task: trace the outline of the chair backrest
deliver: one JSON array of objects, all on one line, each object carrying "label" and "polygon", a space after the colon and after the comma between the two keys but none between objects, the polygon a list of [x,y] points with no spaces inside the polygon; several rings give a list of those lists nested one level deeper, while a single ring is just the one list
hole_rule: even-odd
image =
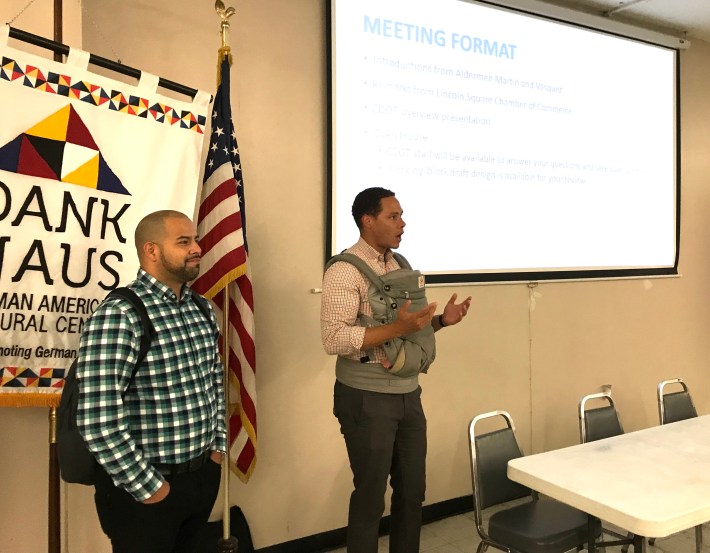
[{"label": "chair backrest", "polygon": [[[619,435],[624,433],[613,399],[608,392],[585,395],[581,400],[579,406],[579,415],[580,437],[581,442],[585,443]],[[587,403],[591,400],[601,400],[607,403],[606,406],[594,408],[587,408]]]},{"label": "chair backrest", "polygon": [[[687,419],[697,417],[697,412],[694,405],[687,386],[681,378],[663,381],[658,385],[657,392],[659,415],[659,420],[662,425]],[[680,385],[683,390],[680,391],[665,393],[665,387],[674,384]]]},{"label": "chair backrest", "polygon": [[[488,507],[530,495],[531,490],[507,478],[507,465],[508,461],[523,455],[515,436],[515,431],[512,419],[506,411],[494,411],[479,415],[473,419],[469,425],[469,434],[472,480],[477,523],[481,521],[481,511]],[[481,421],[493,417],[502,417],[506,424],[506,428],[478,435],[475,428]]]}]

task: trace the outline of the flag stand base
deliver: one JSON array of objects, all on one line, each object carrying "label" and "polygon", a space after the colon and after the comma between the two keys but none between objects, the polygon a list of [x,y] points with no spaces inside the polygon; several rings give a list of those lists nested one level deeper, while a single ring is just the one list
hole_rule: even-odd
[{"label": "flag stand base", "polygon": [[238,543],[237,539],[232,536],[228,538],[219,538],[218,545],[217,549],[218,553],[237,553],[238,549]]}]

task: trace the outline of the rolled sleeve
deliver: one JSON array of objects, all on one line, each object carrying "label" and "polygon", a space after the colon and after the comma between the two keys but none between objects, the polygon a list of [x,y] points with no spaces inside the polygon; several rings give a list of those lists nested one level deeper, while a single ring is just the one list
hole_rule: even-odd
[{"label": "rolled sleeve", "polygon": [[321,334],[324,350],[329,354],[348,356],[357,355],[363,345],[365,334],[365,327],[357,324],[358,314],[361,309],[361,299],[362,295],[359,271],[349,263],[336,262],[326,272],[323,279],[323,287],[321,307]]}]

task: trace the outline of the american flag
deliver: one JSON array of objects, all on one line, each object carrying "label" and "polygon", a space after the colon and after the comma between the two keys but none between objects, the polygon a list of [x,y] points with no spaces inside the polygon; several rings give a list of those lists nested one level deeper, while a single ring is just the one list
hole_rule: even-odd
[{"label": "american flag", "polygon": [[[257,429],[256,408],[254,320],[253,316],[254,306],[246,234],[245,208],[241,167],[238,146],[231,116],[230,97],[230,55],[221,52],[220,81],[213,106],[210,141],[205,167],[202,194],[198,217],[198,230],[202,252],[202,273],[191,287],[214,302],[219,320],[223,319],[225,297],[229,299],[228,356],[224,356],[229,368],[230,412],[229,433],[231,466],[242,481],[247,482],[256,464],[256,435]],[[223,329],[220,347],[224,357],[223,338],[225,333]]]}]

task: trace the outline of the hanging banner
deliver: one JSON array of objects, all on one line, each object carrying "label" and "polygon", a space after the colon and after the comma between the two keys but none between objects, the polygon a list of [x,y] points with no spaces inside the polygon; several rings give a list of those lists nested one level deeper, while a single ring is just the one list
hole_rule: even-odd
[{"label": "hanging banner", "polygon": [[161,209],[174,209],[191,216],[194,212],[209,94],[200,91],[193,102],[178,101],[156,94],[158,78],[144,73],[137,87],[89,72],[87,52],[72,50],[65,65],[7,47],[8,26],[0,30],[0,58],[0,378],[0,406],[57,406],[65,372],[76,356],[84,322],[110,290],[133,280],[139,267],[133,238],[135,227],[145,214]]}]

